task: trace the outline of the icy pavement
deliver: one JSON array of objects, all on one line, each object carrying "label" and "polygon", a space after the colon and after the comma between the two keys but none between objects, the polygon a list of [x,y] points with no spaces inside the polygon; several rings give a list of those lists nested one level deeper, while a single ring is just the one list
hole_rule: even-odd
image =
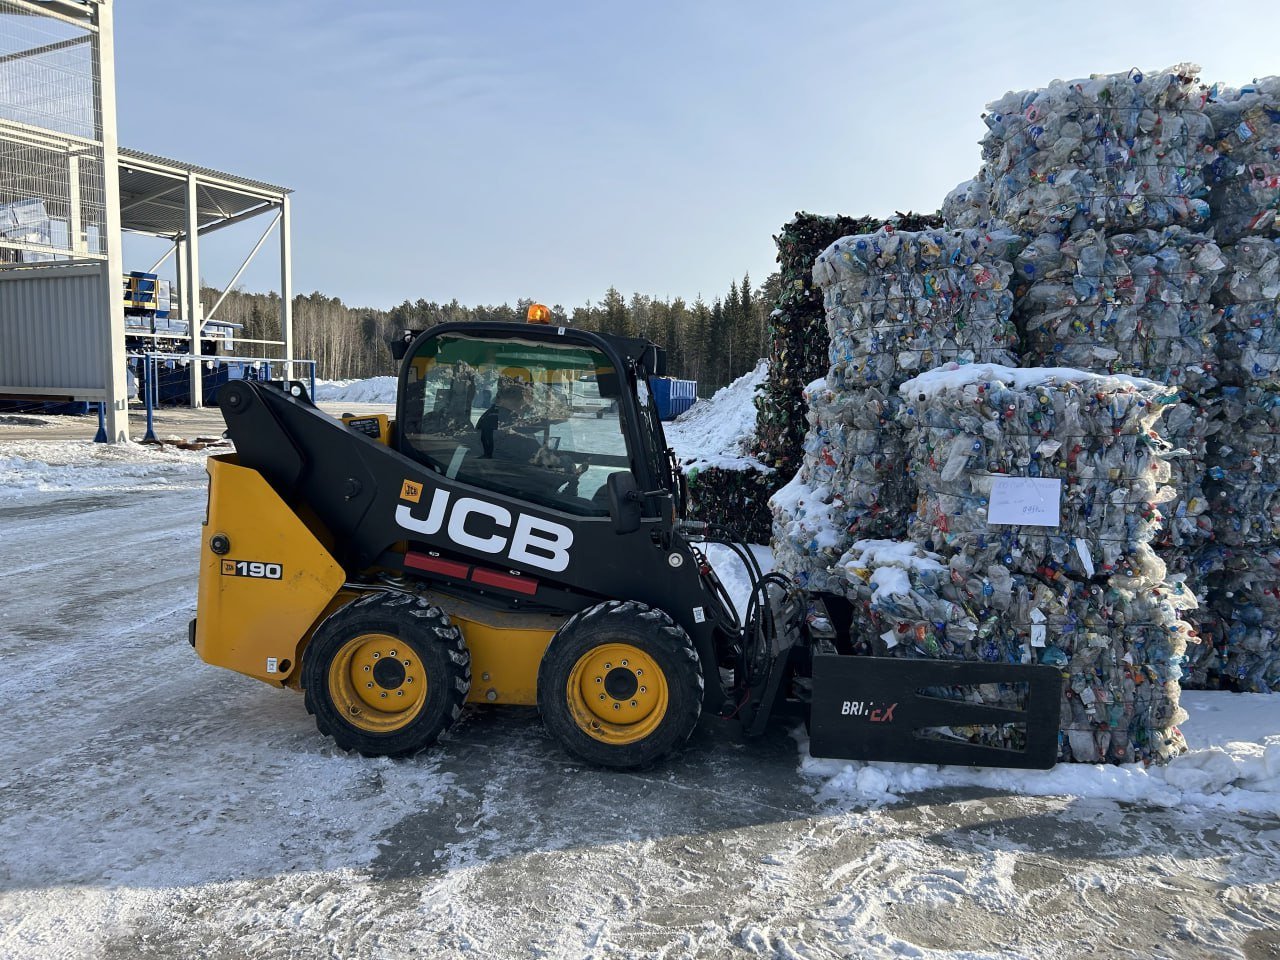
[{"label": "icy pavement", "polygon": [[[762,742],[744,745],[726,725],[706,719],[683,755],[644,774],[604,773],[574,765],[543,734],[532,710],[470,711],[441,746],[409,761],[368,760],[341,754],[316,733],[299,697],[199,663],[185,639],[193,609],[198,531],[205,503],[200,453],[50,444],[19,448],[0,439],[0,572],[9,588],[0,607],[0,958],[369,957],[777,958],[1276,957],[1280,948],[1280,817],[1266,811],[1269,763],[1266,699],[1194,694],[1187,736],[1203,753],[1217,745],[1227,760],[1206,759],[1174,785],[1169,774],[1081,766],[1030,775],[802,760],[794,731],[780,722]],[[1017,796],[1047,783],[1062,796]]]}]

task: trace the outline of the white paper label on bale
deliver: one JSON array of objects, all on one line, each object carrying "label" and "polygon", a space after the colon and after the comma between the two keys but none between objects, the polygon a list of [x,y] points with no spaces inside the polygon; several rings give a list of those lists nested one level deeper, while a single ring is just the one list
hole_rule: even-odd
[{"label": "white paper label on bale", "polygon": [[1081,537],[1076,537],[1074,541],[1077,553],[1080,559],[1087,577],[1092,578],[1095,574],[1095,569],[1090,549],[1087,541]]},{"label": "white paper label on bale", "polygon": [[1046,646],[1047,629],[1045,625],[1046,617],[1038,608],[1032,608],[1029,615],[1032,622],[1030,629],[1031,646],[1035,647],[1042,647]]},{"label": "white paper label on bale", "polygon": [[1058,527],[1060,519],[1061,480],[1055,478],[999,477],[993,480],[989,502],[987,523],[994,525],[1020,525]]}]

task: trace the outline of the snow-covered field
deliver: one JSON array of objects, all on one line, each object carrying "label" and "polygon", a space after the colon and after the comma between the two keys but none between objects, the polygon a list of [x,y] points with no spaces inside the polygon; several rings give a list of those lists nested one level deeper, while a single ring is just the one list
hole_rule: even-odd
[{"label": "snow-covered field", "polygon": [[[706,718],[683,754],[645,773],[605,773],[573,764],[544,736],[533,710],[471,710],[442,745],[409,761],[368,760],[339,753],[316,733],[299,697],[202,664],[186,642],[204,498],[203,453],[65,441],[11,441],[0,435],[0,572],[8,586],[0,612],[0,719],[0,958],[130,957],[930,957],[1276,957],[1280,944],[1280,697],[1188,693],[1190,753],[1164,768],[1063,766],[1041,774],[809,759],[802,730],[779,721],[763,740],[743,744],[730,724]],[[743,585],[722,554],[716,563],[735,590]]]}]

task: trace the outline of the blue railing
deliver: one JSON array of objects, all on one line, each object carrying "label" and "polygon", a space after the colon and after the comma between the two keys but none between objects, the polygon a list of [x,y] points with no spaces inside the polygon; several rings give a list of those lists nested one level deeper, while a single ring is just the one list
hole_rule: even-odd
[{"label": "blue railing", "polygon": [[[143,441],[155,441],[154,424],[154,410],[159,404],[159,364],[169,362],[190,362],[194,359],[188,354],[149,352],[130,355],[129,360],[142,360],[141,390],[146,412],[146,430]],[[272,380],[273,367],[280,367],[282,374],[289,364],[306,366],[308,373],[309,391],[313,401],[315,396],[316,362],[312,360],[286,360],[258,357],[237,357],[200,358],[200,363],[211,362],[221,364],[263,366],[256,379]],[[100,430],[100,434],[105,440],[105,430]],[[100,407],[100,423],[103,414]]]}]

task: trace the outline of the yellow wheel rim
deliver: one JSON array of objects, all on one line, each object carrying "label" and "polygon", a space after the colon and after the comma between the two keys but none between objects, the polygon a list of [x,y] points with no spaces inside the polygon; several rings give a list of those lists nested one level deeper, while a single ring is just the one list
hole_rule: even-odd
[{"label": "yellow wheel rim", "polygon": [[428,695],[427,675],[415,651],[400,639],[388,634],[370,633],[354,637],[342,646],[330,664],[328,675],[329,692],[335,706],[348,723],[366,732],[387,733],[401,729],[417,717]]},{"label": "yellow wheel rim", "polygon": [[569,674],[566,690],[567,703],[576,724],[584,733],[601,742],[614,745],[637,743],[654,732],[665,718],[668,702],[668,690],[666,678],[654,659],[639,648],[626,644],[613,643],[595,647],[579,658]]}]

